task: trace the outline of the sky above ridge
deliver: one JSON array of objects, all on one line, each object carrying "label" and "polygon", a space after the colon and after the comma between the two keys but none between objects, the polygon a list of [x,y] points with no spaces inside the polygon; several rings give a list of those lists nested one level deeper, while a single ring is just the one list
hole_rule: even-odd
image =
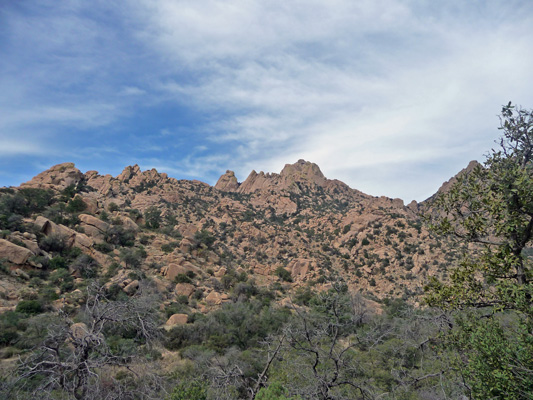
[{"label": "sky above ridge", "polygon": [[118,2],[95,0],[0,1],[0,186],[16,186],[55,164],[71,160],[81,171],[93,170],[117,176],[126,165],[138,164],[143,170],[153,168],[179,179],[197,179],[213,184],[227,169],[234,170],[239,181],[245,180],[251,170],[279,173],[285,164],[304,159],[318,164],[326,177],[343,181],[352,187],[372,195],[424,200],[472,159],[483,160],[497,138],[501,106],[509,101],[533,109],[533,1],[488,1],[288,0],[189,0],[122,0]]}]

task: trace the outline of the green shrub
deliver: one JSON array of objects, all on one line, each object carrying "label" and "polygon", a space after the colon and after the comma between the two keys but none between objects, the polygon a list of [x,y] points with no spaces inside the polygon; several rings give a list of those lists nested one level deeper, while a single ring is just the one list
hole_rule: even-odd
[{"label": "green shrub", "polygon": [[106,254],[110,253],[114,249],[112,245],[104,242],[105,243],[95,243],[93,247],[94,247],[94,249],[102,253]]},{"label": "green shrub", "polygon": [[135,242],[135,234],[131,231],[125,229],[119,225],[113,225],[106,231],[105,236],[105,240],[107,243],[117,245],[129,247],[133,246]]},{"label": "green shrub", "polygon": [[16,312],[23,314],[33,315],[42,313],[44,311],[41,303],[37,300],[22,300],[17,304],[16,308]]},{"label": "green shrub", "polygon": [[213,245],[216,240],[212,233],[206,230],[203,230],[196,232],[194,236],[195,241],[199,244],[197,245],[200,246],[203,244],[208,248],[209,248]]},{"label": "green shrub", "polygon": [[161,246],[161,250],[166,253],[170,253],[176,248],[180,245],[179,244],[178,242],[169,242],[171,243],[166,243]]},{"label": "green shrub", "polygon": [[157,208],[158,207],[152,206],[145,211],[144,216],[145,224],[147,228],[153,229],[157,229],[160,227],[162,219],[161,216],[161,211]]},{"label": "green shrub", "polygon": [[99,264],[90,256],[85,254],[81,254],[83,255],[78,256],[71,265],[72,270],[79,273],[81,277],[86,278],[93,278],[97,276],[97,271]]},{"label": "green shrub", "polygon": [[172,393],[165,399],[170,400],[207,400],[207,386],[205,383],[196,381],[187,381],[181,383],[175,387]]},{"label": "green shrub", "polygon": [[277,276],[282,280],[288,282],[292,282],[292,277],[291,273],[281,266],[279,266],[275,271],[275,275]]},{"label": "green shrub", "polygon": [[174,282],[177,283],[192,283],[192,281],[190,277],[185,274],[179,274],[175,277]]},{"label": "green shrub", "polygon": [[288,390],[279,383],[275,382],[266,387],[262,387],[257,394],[255,398],[257,400],[301,400],[301,396],[293,397],[294,396],[288,397]]},{"label": "green shrub", "polygon": [[47,252],[55,252],[60,253],[64,252],[67,248],[66,238],[63,236],[57,234],[53,234],[55,235],[43,236],[39,243],[39,247]]},{"label": "green shrub", "polygon": [[84,211],[87,207],[86,203],[83,200],[81,196],[76,196],[75,198],[71,199],[68,203],[66,207],[66,211],[70,213],[78,213]]},{"label": "green shrub", "polygon": [[67,260],[61,256],[56,256],[52,258],[51,258],[48,263],[48,268],[52,270],[61,269],[59,268],[66,269],[68,268]]}]

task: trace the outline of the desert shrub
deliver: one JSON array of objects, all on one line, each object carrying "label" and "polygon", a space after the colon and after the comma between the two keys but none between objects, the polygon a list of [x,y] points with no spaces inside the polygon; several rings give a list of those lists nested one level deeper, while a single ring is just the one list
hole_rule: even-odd
[{"label": "desert shrub", "polygon": [[101,220],[105,222],[109,221],[109,214],[104,210],[102,210],[99,216],[100,220]]},{"label": "desert shrub", "polygon": [[186,381],[177,385],[172,392],[165,400],[207,400],[207,384],[203,382],[193,381]]},{"label": "desert shrub", "polygon": [[158,229],[161,225],[162,218],[161,217],[161,210],[154,206],[151,206],[145,211],[144,216],[145,224],[147,228],[154,229]]},{"label": "desert shrub", "polygon": [[78,256],[71,265],[71,269],[75,272],[77,272],[84,278],[92,278],[96,277],[99,264],[90,256],[85,254],[81,254],[83,255]]},{"label": "desert shrub", "polygon": [[48,263],[48,268],[52,270],[61,269],[59,268],[67,269],[68,267],[67,261],[64,257],[60,256],[56,256],[52,258],[51,258]]},{"label": "desert shrub", "polygon": [[64,252],[67,248],[66,237],[56,234],[47,236],[43,236],[39,243],[39,247],[44,250],[48,252],[55,252],[60,253]]},{"label": "desert shrub", "polygon": [[26,314],[33,315],[42,313],[44,310],[42,304],[37,300],[22,300],[17,304],[16,309],[15,311],[22,314]]},{"label": "desert shrub", "polygon": [[94,249],[105,254],[110,253],[112,250],[113,252],[113,247],[111,244],[107,243],[103,242],[105,243],[95,243],[93,247],[94,247]]},{"label": "desert shrub", "polygon": [[143,252],[138,249],[122,249],[120,255],[121,260],[126,264],[126,267],[130,267],[137,268],[141,266],[143,258]]},{"label": "desert shrub", "polygon": [[212,233],[206,230],[202,230],[195,233],[194,238],[198,245],[199,246],[204,245],[209,248],[213,245],[216,240]]},{"label": "desert shrub", "polygon": [[87,207],[81,196],[77,196],[75,197],[69,201],[66,207],[66,211],[72,213],[78,213],[84,211]]},{"label": "desert shrub", "polygon": [[105,234],[105,240],[107,243],[121,246],[132,247],[135,242],[135,234],[131,231],[123,228],[123,226],[118,225],[114,225],[109,227]]},{"label": "desert shrub", "polygon": [[169,242],[171,243],[166,243],[161,246],[161,250],[166,253],[170,253],[176,248],[180,245],[179,244],[178,242]]},{"label": "desert shrub", "polygon": [[191,277],[185,274],[179,274],[175,277],[174,282],[177,283],[192,283]]},{"label": "desert shrub", "polygon": [[232,294],[235,299],[244,299],[242,298],[248,299],[257,294],[258,293],[258,289],[257,288],[253,282],[239,282],[234,286]]},{"label": "desert shrub", "polygon": [[288,309],[266,306],[256,299],[247,302],[227,303],[221,308],[211,313],[206,317],[200,317],[199,319],[191,318],[191,323],[174,327],[168,332],[165,345],[168,349],[177,350],[189,346],[202,344],[211,349],[221,352],[230,347],[234,346],[243,350],[256,345],[263,339],[270,334],[278,331],[283,324],[288,320],[290,313]]},{"label": "desert shrub", "polygon": [[74,286],[74,280],[67,269],[57,269],[50,274],[49,278],[49,282],[60,288],[61,292],[64,293],[70,291]]},{"label": "desert shrub", "polygon": [[292,282],[292,277],[291,273],[281,266],[279,266],[275,271],[275,275],[277,276],[282,280],[288,282]]}]

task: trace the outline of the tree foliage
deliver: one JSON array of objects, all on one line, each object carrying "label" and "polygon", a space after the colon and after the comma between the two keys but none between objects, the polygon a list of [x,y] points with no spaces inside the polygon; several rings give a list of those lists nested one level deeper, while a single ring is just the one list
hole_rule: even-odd
[{"label": "tree foliage", "polygon": [[[468,249],[460,265],[452,271],[449,281],[443,282],[434,279],[426,288],[426,300],[428,304],[451,310],[468,310],[470,318],[459,317],[448,341],[462,352],[462,368],[466,368],[465,376],[474,398],[495,398],[520,399],[533,397],[533,309],[532,260],[529,255],[533,244],[533,111],[515,107],[510,103],[502,108],[499,149],[490,151],[485,162],[460,175],[449,190],[440,195],[427,217],[434,231],[441,234],[450,234],[461,239]],[[525,359],[517,354],[530,354]]]}]

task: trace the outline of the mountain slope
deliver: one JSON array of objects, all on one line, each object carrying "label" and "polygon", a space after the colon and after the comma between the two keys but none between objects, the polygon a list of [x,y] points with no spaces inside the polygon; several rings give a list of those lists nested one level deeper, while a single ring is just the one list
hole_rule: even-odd
[{"label": "mountain slope", "polygon": [[[30,277],[48,276],[57,257],[68,258],[70,275],[80,288],[85,279],[99,276],[126,293],[134,293],[141,279],[150,279],[170,304],[178,299],[187,299],[187,307],[204,312],[242,294],[244,284],[274,289],[279,301],[304,288],[324,290],[334,281],[343,280],[352,288],[377,300],[389,297],[402,297],[416,303],[429,276],[442,275],[443,267],[454,259],[455,250],[445,243],[435,241],[421,224],[416,202],[405,206],[401,200],[366,195],[339,181],[327,179],[316,164],[300,160],[294,164],[287,164],[279,174],[254,171],[240,184],[231,170],[222,175],[214,187],[198,181],[177,180],[155,170],[141,171],[137,165],[126,167],[119,176],[101,175],[95,171],[81,172],[71,163],[58,164],[17,188],[3,189],[1,200],[3,238],[0,243],[5,272],[18,278],[2,274],[3,293],[1,307],[15,307]],[[75,301],[72,291],[74,287],[58,290],[56,305]],[[43,203],[20,213],[14,203],[29,203],[35,196],[44,198]]]}]

